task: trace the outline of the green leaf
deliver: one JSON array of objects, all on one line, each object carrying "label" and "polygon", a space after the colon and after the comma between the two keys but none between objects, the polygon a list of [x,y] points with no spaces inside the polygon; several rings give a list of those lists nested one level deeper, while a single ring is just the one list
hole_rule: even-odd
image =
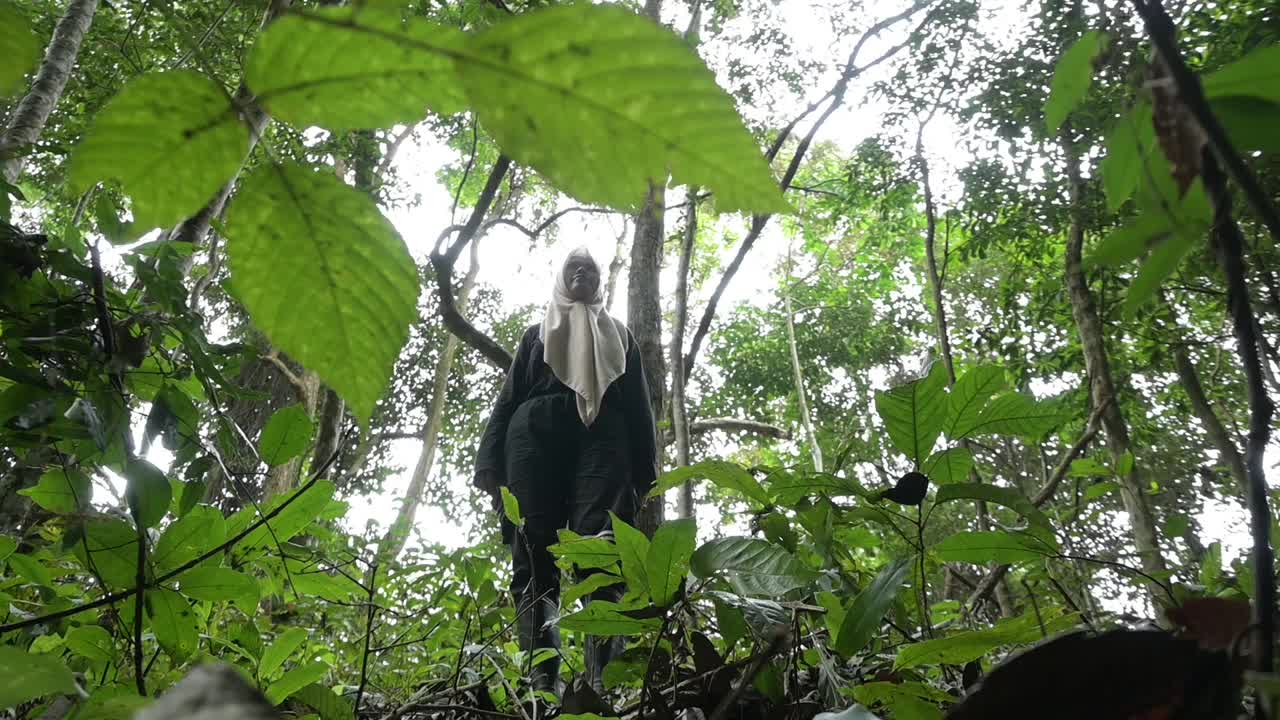
[{"label": "green leaf", "polygon": [[637,635],[656,630],[661,626],[661,620],[655,617],[637,618],[623,614],[627,607],[616,603],[598,600],[590,603],[583,609],[571,614],[560,617],[557,623],[562,630],[600,636]]},{"label": "green leaf", "polygon": [[694,551],[696,539],[696,523],[691,517],[667,522],[658,527],[648,550],[645,563],[651,599],[658,607],[668,607],[673,603],[688,572],[690,559]]},{"label": "green leaf", "polygon": [[116,657],[114,642],[109,632],[103,627],[96,625],[86,625],[73,628],[66,634],[66,648],[79,655],[97,663],[109,663]]},{"label": "green leaf", "polygon": [[1175,272],[1188,252],[1204,241],[1203,235],[1191,229],[1178,228],[1175,232],[1156,244],[1149,255],[1142,263],[1137,274],[1131,282],[1126,294],[1122,310],[1125,317],[1132,319],[1143,305],[1153,298],[1160,285]]},{"label": "green leaf", "polygon": [[791,621],[791,612],[775,601],[741,596],[735,594],[710,590],[709,594],[718,605],[723,604],[740,611],[747,629],[758,639],[766,639],[779,626],[788,626]]},{"label": "green leaf", "polygon": [[524,525],[524,520],[522,516],[518,500],[506,486],[500,487],[501,493],[501,499],[505,516],[514,526],[522,528]]},{"label": "green leaf", "polygon": [[1084,100],[1092,81],[1094,58],[1100,54],[1107,42],[1107,35],[1097,31],[1091,31],[1086,33],[1069,48],[1058,61],[1050,87],[1050,92],[1044,108],[1046,127],[1050,135],[1055,135],[1069,114]]},{"label": "green leaf", "polygon": [[141,527],[153,527],[159,523],[168,510],[172,497],[172,489],[164,473],[148,461],[143,459],[135,459],[128,462],[125,471],[127,482],[126,495],[132,515]]},{"label": "green leaf", "polygon": [[1086,267],[1110,266],[1115,267],[1139,259],[1148,248],[1169,236],[1173,232],[1168,218],[1160,214],[1141,214],[1133,221],[1111,232],[1095,246],[1085,261]]},{"label": "green leaf", "polygon": [[1014,391],[997,397],[983,410],[974,426],[965,435],[974,436],[985,434],[993,434],[1015,436],[1032,439],[1038,439],[1058,425],[1062,419],[1059,409],[1051,403],[1037,401],[1026,395]]},{"label": "green leaf", "polygon": [[4,57],[4,62],[0,64],[0,98],[21,91],[24,87],[26,74],[34,69],[41,56],[42,43],[39,37],[33,32],[26,15],[10,2],[0,2],[0,27],[4,27],[4,32],[0,34],[0,57]]},{"label": "green leaf", "polygon": [[226,520],[216,508],[209,506],[194,507],[190,512],[167,526],[157,542],[151,555],[151,560],[160,574],[171,571],[209,550],[221,544],[226,538]]},{"label": "green leaf", "polygon": [[1214,589],[1220,586],[1222,575],[1222,547],[1220,542],[1214,542],[1208,547],[1201,564],[1199,575],[1200,583],[1207,588]]},{"label": "green leaf", "polygon": [[35,486],[18,491],[19,494],[29,497],[39,506],[54,513],[68,514],[88,509],[92,496],[92,486],[91,479],[81,471],[73,468],[55,468],[44,473]]},{"label": "green leaf", "polygon": [[364,593],[359,584],[341,574],[329,574],[325,572],[312,571],[303,573],[294,573],[291,577],[294,590],[303,597],[317,597],[334,602],[348,602],[356,596]]},{"label": "green leaf", "polygon": [[858,684],[847,691],[855,700],[868,706],[881,704],[892,706],[902,699],[909,698],[937,703],[955,703],[956,698],[943,691],[921,682],[899,682],[878,681]]},{"label": "green leaf", "polygon": [[313,422],[305,409],[298,403],[277,410],[268,421],[261,434],[258,444],[259,452],[263,461],[271,466],[284,464],[301,454],[311,443],[315,428]]},{"label": "green leaf", "polygon": [[910,570],[910,562],[900,559],[892,562],[884,567],[870,584],[858,594],[846,612],[838,634],[835,639],[834,649],[842,655],[848,657],[864,648],[878,632],[883,619],[903,585]]},{"label": "green leaf", "polygon": [[979,415],[993,395],[1006,389],[1006,381],[1003,369],[995,366],[984,365],[975,367],[958,378],[948,395],[947,402],[947,415],[944,431],[948,438],[962,437],[971,426],[977,422]]},{"label": "green leaf", "polygon": [[751,596],[781,596],[792,590],[806,586],[816,577],[816,573],[808,568],[797,558],[782,548],[766,541],[748,537],[727,537],[710,541],[698,548],[691,558],[691,567],[694,575],[703,579],[722,575],[738,594]]},{"label": "green leaf", "polygon": [[977,564],[994,562],[1011,564],[1041,559],[1057,550],[1040,538],[1026,534],[1000,531],[962,531],[947,537],[932,548],[933,553],[941,562],[963,562]]},{"label": "green leaf", "polygon": [[12,538],[6,535],[0,535],[0,562],[11,556],[17,550],[17,542]]},{"label": "green leaf", "polygon": [[875,405],[893,445],[918,466],[927,458],[943,428],[947,415],[948,398],[945,391],[947,376],[943,363],[935,362],[925,377],[875,394]]},{"label": "green leaf", "polygon": [[[304,486],[292,492],[278,497],[262,509],[263,513],[270,512],[296,495],[297,499],[292,502],[268,523],[258,528],[244,538],[235,546],[238,551],[274,546],[275,542],[284,543],[312,524],[327,506],[335,491],[334,483],[320,479],[310,486]],[[237,512],[228,522],[228,535],[232,535],[255,520],[258,515],[257,508],[249,507]]]},{"label": "green leaf", "polygon": [[562,594],[561,601],[562,607],[571,607],[580,599],[588,596],[597,590],[624,582],[622,577],[603,572],[596,572],[588,576],[580,582],[570,587]]},{"label": "green leaf", "polygon": [[1137,187],[1150,153],[1155,146],[1152,110],[1149,103],[1143,102],[1130,109],[1111,130],[1106,139],[1106,153],[1100,165],[1108,211],[1115,212],[1130,198]]},{"label": "green leaf", "polygon": [[458,73],[482,125],[516,162],[533,167],[580,201],[638,210],[652,182],[664,185],[669,171],[675,184],[697,185],[713,190],[719,211],[782,212],[788,208],[760,150],[739,117],[731,97],[716,84],[715,77],[683,39],[655,23],[616,5],[576,4],[547,8],[517,15],[474,33],[457,63]]},{"label": "green leaf", "polygon": [[650,542],[644,534],[614,514],[610,512],[615,541],[623,573],[629,588],[638,593],[650,593],[650,584],[646,563],[646,559],[650,551]]},{"label": "green leaf", "polygon": [[82,193],[98,181],[116,179],[132,200],[135,234],[155,227],[170,227],[197,213],[240,168],[248,151],[249,131],[240,121],[224,90],[214,81],[192,70],[144,74],[132,80],[95,115],[90,128],[72,153],[67,177],[75,193]]},{"label": "green leaf", "polygon": [[584,537],[562,528],[558,533],[559,543],[550,546],[548,550],[560,560],[560,567],[575,566],[580,569],[610,568],[620,560],[618,547],[607,540],[595,536]]},{"label": "green leaf", "polygon": [[966,483],[959,485],[952,485],[939,488],[935,498],[937,504],[963,499],[981,500],[1011,509],[1027,519],[1031,525],[1044,531],[1052,537],[1052,526],[1047,516],[1034,505],[1024,494],[1013,488],[1000,487],[988,484]]},{"label": "green leaf", "polygon": [[1086,457],[1072,461],[1070,468],[1069,475],[1073,477],[1111,477],[1113,474],[1111,468],[1095,459]]},{"label": "green leaf", "polygon": [[1203,88],[1207,98],[1217,98],[1229,96],[1242,96],[1255,97],[1280,102],[1280,43],[1255,50],[1243,58],[1203,78]]},{"label": "green leaf", "polygon": [[80,692],[72,672],[57,657],[46,655],[32,655],[14,646],[4,645],[0,647],[0,707],[12,708],[22,703],[49,695],[62,694],[77,696]]},{"label": "green leaf", "polygon": [[904,669],[927,664],[948,664],[959,665],[978,659],[993,649],[1006,645],[1026,644],[1069,628],[1074,624],[1075,615],[1062,615],[1061,609],[1047,608],[1038,613],[1030,612],[1020,617],[1000,622],[995,627],[985,630],[962,632],[950,636],[910,644],[900,650],[895,661],[895,668]]},{"label": "green leaf", "polygon": [[681,485],[687,480],[696,479],[706,479],[718,486],[765,505],[772,504],[769,495],[754,477],[742,467],[734,463],[718,460],[706,460],[695,464],[676,468],[662,475],[648,495],[651,498],[660,496],[668,490]]},{"label": "green leaf", "polygon": [[1125,477],[1133,472],[1134,464],[1134,457],[1131,452],[1126,451],[1119,459],[1116,466],[1116,474],[1121,477]]},{"label": "green leaf", "polygon": [[85,569],[98,575],[112,588],[132,587],[135,583],[137,567],[137,531],[128,523],[113,519],[96,519],[85,522],[82,542],[75,543],[73,551]]},{"label": "green leaf", "polygon": [[864,495],[865,491],[855,480],[838,476],[830,473],[806,472],[796,472],[778,468],[770,470],[767,480],[768,492],[772,495],[773,503],[790,506],[804,498],[821,495],[834,497]]},{"label": "green leaf", "polygon": [[922,471],[934,484],[942,485],[967,481],[969,471],[975,466],[971,451],[963,447],[954,447],[931,455],[923,464]]},{"label": "green leaf", "polygon": [[258,676],[260,680],[265,680],[271,677],[296,650],[301,646],[308,636],[307,630],[298,627],[294,627],[286,630],[278,636],[264,652],[259,663]]},{"label": "green leaf", "polygon": [[53,588],[52,577],[44,564],[29,555],[19,553],[15,553],[8,558],[9,565],[19,576],[33,584],[49,588]]},{"label": "green leaf", "polygon": [[848,609],[841,602],[840,598],[830,591],[819,591],[815,596],[818,602],[824,609],[823,621],[828,631],[831,647],[838,647],[839,633]]},{"label": "green leaf", "polygon": [[399,13],[371,7],[319,8],[286,15],[263,31],[250,55],[246,70],[246,81],[271,114],[300,128],[316,125],[333,130],[388,127],[397,123],[415,124],[423,118],[428,107],[446,116],[464,109],[465,100],[450,58],[457,57],[465,36],[459,30],[413,18],[402,24]]},{"label": "green leaf", "polygon": [[268,686],[265,693],[268,700],[272,705],[278,705],[303,688],[324,679],[329,670],[329,666],[321,662],[313,662],[292,669],[284,674],[280,679]]},{"label": "green leaf", "polygon": [[197,650],[199,643],[199,637],[192,608],[186,599],[176,592],[166,589],[150,589],[145,594],[145,602],[152,629],[160,646],[176,662],[182,662]]},{"label": "green leaf", "polygon": [[351,701],[319,683],[312,683],[293,693],[292,697],[315,710],[322,720],[349,720],[355,716],[354,709]]},{"label": "green leaf", "polygon": [[367,194],[345,184],[331,172],[319,172],[295,165],[266,165],[244,180],[227,222],[227,254],[237,296],[272,344],[315,373],[343,397],[362,424],[367,424],[375,405],[384,392],[397,357],[407,337],[409,325],[417,318],[418,280],[416,265],[395,229]]},{"label": "green leaf", "polygon": [[196,567],[179,577],[179,590],[182,594],[198,600],[209,601],[229,601],[238,606],[247,614],[254,615],[260,595],[260,589],[257,581],[245,574],[228,568],[216,567]]},{"label": "green leaf", "polygon": [[1280,135],[1273,131],[1280,123],[1280,101],[1268,101],[1257,98],[1243,97],[1225,97],[1210,102],[1213,111],[1225,129],[1233,145],[1238,152],[1251,152],[1280,153]]}]

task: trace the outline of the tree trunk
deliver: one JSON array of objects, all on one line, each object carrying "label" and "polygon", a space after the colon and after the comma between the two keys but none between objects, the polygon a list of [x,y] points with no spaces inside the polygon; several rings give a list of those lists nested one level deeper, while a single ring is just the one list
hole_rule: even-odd
[{"label": "tree trunk", "polygon": [[98,0],[72,0],[55,28],[50,42],[30,90],[22,99],[10,118],[0,142],[0,158],[5,158],[0,173],[10,183],[15,183],[25,164],[23,157],[9,157],[35,144],[44,128],[50,115],[61,97],[76,61],[83,39],[91,24],[98,5]]},{"label": "tree trunk", "polygon": [[[675,305],[669,358],[671,370],[671,391],[670,406],[675,448],[675,466],[680,467],[690,464],[690,431],[686,410],[685,387],[683,368],[683,348],[687,319],[689,290],[688,285],[690,264],[697,233],[697,187],[691,187],[689,191],[690,205],[683,237],[676,276]],[[685,480],[680,489],[677,507],[678,517],[689,518],[694,516],[693,480]]]},{"label": "tree trunk", "polygon": [[[662,183],[653,183],[643,209],[636,217],[634,240],[632,244],[628,277],[628,312],[627,323],[639,347],[649,391],[651,407],[655,418],[665,417],[662,411],[665,373],[661,333],[660,274],[664,240],[664,188]],[[663,520],[663,501],[660,496],[649,502],[641,509],[637,522],[639,528],[651,535]]]},{"label": "tree trunk", "polygon": [[[1082,204],[1083,182],[1079,174],[1078,157],[1064,134],[1062,144],[1066,157],[1069,185],[1070,219],[1065,256],[1067,288],[1073,316],[1081,341],[1090,388],[1091,403],[1095,407],[1103,407],[1102,422],[1109,451],[1117,466],[1125,455],[1133,456],[1128,428],[1117,396],[1103,334],[1103,326],[1083,271],[1082,254],[1084,239],[1084,209]],[[1121,495],[1124,507],[1130,518],[1132,539],[1141,560],[1142,569],[1147,575],[1158,576],[1166,571],[1166,564],[1160,552],[1154,517],[1146,495],[1143,480],[1135,462],[1132,470],[1120,479]],[[1154,608],[1160,608],[1165,601],[1149,586],[1148,590]]]},{"label": "tree trunk", "polygon": [[794,327],[794,315],[791,294],[792,272],[792,261],[791,248],[788,246],[787,270],[783,288],[785,326],[798,406],[802,425],[815,471],[823,473],[823,457],[809,409],[805,387],[803,372],[799,357]]},{"label": "tree trunk", "polygon": [[606,311],[611,313],[615,303],[617,282],[626,263],[626,239],[629,235],[627,221],[624,221],[622,229],[618,236],[615,248],[615,254],[609,266],[605,293],[606,299]]}]

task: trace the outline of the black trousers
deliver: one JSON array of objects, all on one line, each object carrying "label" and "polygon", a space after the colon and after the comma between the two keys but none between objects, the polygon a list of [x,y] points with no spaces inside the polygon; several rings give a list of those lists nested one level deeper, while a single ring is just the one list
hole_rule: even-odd
[{"label": "black trousers", "polygon": [[530,398],[516,410],[509,425],[505,447],[507,485],[519,503],[525,528],[515,529],[503,518],[504,537],[511,544],[513,559],[512,593],[518,603],[541,597],[559,597],[560,573],[547,547],[557,542],[557,529],[566,528],[584,536],[611,530],[610,511],[631,523],[639,504],[631,478],[631,464],[625,415],[606,403],[590,428],[584,426],[577,412],[575,395],[567,393]]}]

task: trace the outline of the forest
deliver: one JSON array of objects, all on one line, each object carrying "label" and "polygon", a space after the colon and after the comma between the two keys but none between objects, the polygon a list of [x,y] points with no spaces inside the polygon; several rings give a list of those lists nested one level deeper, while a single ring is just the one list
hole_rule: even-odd
[{"label": "forest", "polygon": [[[1280,388],[1280,7],[1267,0],[617,0],[0,0],[0,717],[19,719],[317,718],[321,720],[967,720],[975,718],[1267,718],[1277,716],[1275,558],[1273,402]],[[660,476],[632,524],[614,515],[609,537],[561,530],[550,550],[563,574],[557,651],[523,649],[500,522],[521,529],[526,518],[511,491],[492,498],[472,486],[477,447],[524,330],[540,319],[564,254],[582,244],[602,266],[604,305],[634,336],[658,433]],[[588,638],[621,638],[597,688],[584,681]],[[554,655],[566,690],[559,698],[532,687],[529,675]]]}]

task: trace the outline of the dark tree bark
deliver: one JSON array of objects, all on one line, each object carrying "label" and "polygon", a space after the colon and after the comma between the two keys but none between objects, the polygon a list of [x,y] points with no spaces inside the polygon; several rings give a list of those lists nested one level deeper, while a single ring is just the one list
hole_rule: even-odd
[{"label": "dark tree bark", "polygon": [[[642,211],[637,215],[628,276],[628,311],[627,324],[639,346],[649,390],[651,407],[655,418],[665,417],[662,412],[665,377],[661,327],[662,322],[659,280],[665,235],[663,206],[664,198],[663,186],[654,183]],[[637,521],[639,528],[651,536],[664,517],[662,498],[656,498],[643,507]]]}]

